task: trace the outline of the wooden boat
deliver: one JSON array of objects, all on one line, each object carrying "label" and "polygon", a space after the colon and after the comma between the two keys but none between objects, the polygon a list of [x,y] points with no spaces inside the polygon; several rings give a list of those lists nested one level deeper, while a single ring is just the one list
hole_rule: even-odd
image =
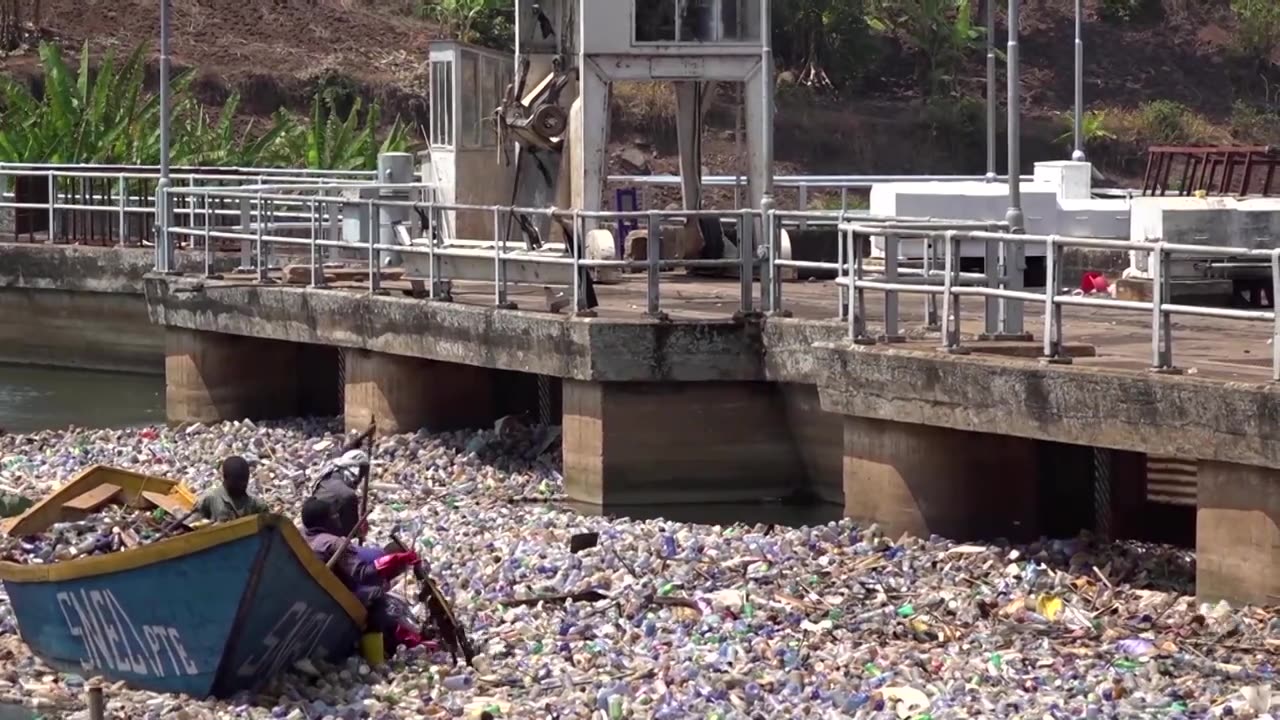
[{"label": "wooden boat", "polygon": [[[289,519],[265,513],[110,554],[43,564],[0,563],[0,575],[11,602],[21,636],[37,657],[56,669],[154,691],[220,697],[256,687],[301,659],[340,659],[354,650],[367,616],[359,600],[315,556]],[[93,466],[3,528],[11,536],[33,535],[55,523],[79,520],[113,501],[144,508],[156,505],[180,517],[194,505],[195,497],[180,483],[104,466]]]}]

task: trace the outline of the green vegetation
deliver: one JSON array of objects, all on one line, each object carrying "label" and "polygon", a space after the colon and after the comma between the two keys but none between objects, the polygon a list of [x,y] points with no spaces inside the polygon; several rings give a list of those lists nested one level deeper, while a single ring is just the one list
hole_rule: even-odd
[{"label": "green vegetation", "polygon": [[1193,114],[1186,106],[1176,102],[1162,99],[1149,102],[1140,106],[1138,113],[1139,134],[1153,143],[1174,144],[1190,142],[1194,139],[1191,131]]},{"label": "green vegetation", "polygon": [[870,63],[874,50],[864,13],[862,0],[776,0],[773,6],[774,49],[780,66],[798,70],[797,83],[810,87],[828,89],[845,85],[852,79],[860,77]]},{"label": "green vegetation", "polygon": [[1269,64],[1280,49],[1280,3],[1275,0],[1231,0],[1231,5],[1238,22],[1238,27],[1233,39],[1239,52],[1263,66]]},{"label": "green vegetation", "polygon": [[1260,144],[1273,144],[1280,140],[1280,111],[1274,108],[1257,106],[1241,101],[1236,101],[1233,105],[1230,121],[1231,132],[1235,139],[1241,142]]},{"label": "green vegetation", "polygon": [[984,46],[986,31],[973,23],[973,10],[970,0],[867,0],[868,25],[873,29],[893,36],[914,52],[917,59],[917,78],[924,90],[931,95],[943,94],[954,90],[956,77],[968,54]]},{"label": "green vegetation", "polygon": [[[43,93],[37,96],[27,86],[0,75],[0,161],[65,163],[156,164],[159,159],[159,100],[144,88],[144,47],[136,48],[122,64],[109,52],[94,72],[87,43],[81,52],[78,73],[70,71],[57,45],[41,44],[39,53],[44,75]],[[362,114],[361,102],[355,101],[344,118],[334,108],[334,101],[316,95],[310,125],[282,111],[275,115],[270,128],[257,133],[252,122],[238,132],[235,121],[240,99],[236,94],[227,100],[215,121],[189,91],[194,76],[186,73],[172,82],[173,112],[171,160],[175,165],[210,166],[305,166],[317,169],[359,169],[375,167],[378,152],[404,149],[408,143],[405,129],[397,121],[380,144],[375,136],[380,117],[376,105]]]},{"label": "green vegetation", "polygon": [[[1085,111],[1081,124],[1082,134],[1082,142],[1086,148],[1092,147],[1103,141],[1117,140],[1116,134],[1109,129],[1106,110]],[[1058,142],[1062,143],[1068,148],[1074,148],[1074,115],[1070,113],[1063,113],[1061,117],[1066,129],[1064,133],[1057,138]]]},{"label": "green vegetation", "polygon": [[512,15],[513,0],[423,0],[418,7],[418,14],[422,17],[433,20],[441,25],[449,36],[466,42],[501,48],[512,45],[513,28]]}]

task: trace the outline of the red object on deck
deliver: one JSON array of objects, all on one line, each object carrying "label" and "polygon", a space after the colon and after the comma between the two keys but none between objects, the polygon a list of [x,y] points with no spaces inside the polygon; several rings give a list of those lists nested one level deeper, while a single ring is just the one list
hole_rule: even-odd
[{"label": "red object on deck", "polygon": [[1088,271],[1083,274],[1080,286],[1080,289],[1086,294],[1097,292],[1098,293],[1107,293],[1109,289],[1109,283],[1105,276],[1101,273],[1093,271]]}]

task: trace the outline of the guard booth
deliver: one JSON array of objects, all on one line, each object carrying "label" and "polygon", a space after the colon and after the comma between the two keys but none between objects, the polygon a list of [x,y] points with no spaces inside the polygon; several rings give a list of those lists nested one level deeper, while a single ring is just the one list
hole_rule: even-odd
[{"label": "guard booth", "polygon": [[[421,156],[423,179],[434,187],[437,202],[473,205],[512,205],[514,174],[503,158],[495,115],[513,78],[514,59],[508,54],[457,41],[433,41],[429,51],[430,116],[429,149]],[[495,240],[491,214],[451,211],[441,213],[443,239]]]}]

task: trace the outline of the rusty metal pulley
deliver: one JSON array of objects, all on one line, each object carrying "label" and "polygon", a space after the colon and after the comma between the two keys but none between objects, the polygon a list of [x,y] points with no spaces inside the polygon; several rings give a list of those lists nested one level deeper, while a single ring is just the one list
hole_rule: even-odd
[{"label": "rusty metal pulley", "polygon": [[567,128],[568,122],[567,114],[560,106],[552,104],[543,104],[536,108],[531,119],[530,127],[539,135],[547,140],[551,140],[562,135]]}]

